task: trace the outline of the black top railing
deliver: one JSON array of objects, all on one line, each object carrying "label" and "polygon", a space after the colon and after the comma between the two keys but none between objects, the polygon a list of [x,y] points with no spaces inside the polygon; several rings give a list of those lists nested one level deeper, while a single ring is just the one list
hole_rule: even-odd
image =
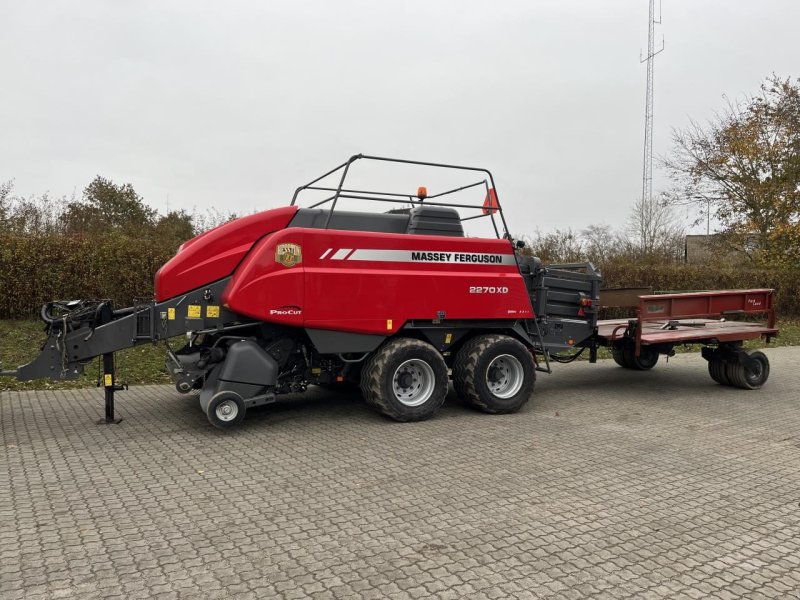
[{"label": "black top railing", "polygon": [[[290,204],[295,205],[300,194],[307,190],[333,192],[330,196],[311,205],[311,209],[330,203],[330,207],[324,228],[328,227],[339,199],[371,200],[381,202],[403,204],[422,204],[434,206],[483,210],[482,214],[461,218],[461,222],[489,216],[497,237],[511,238],[510,237],[491,172],[484,168],[372,156],[360,154],[351,157],[347,161],[304,185],[297,188]],[[365,160],[405,164],[482,173],[487,176],[483,180],[439,193],[421,197],[406,193],[350,189],[344,187],[351,165],[358,160]],[[485,188],[487,201],[482,204],[469,204],[430,200],[481,186]],[[315,184],[341,171],[338,186],[334,187]],[[502,236],[495,218],[495,212],[499,217],[502,230]]]}]

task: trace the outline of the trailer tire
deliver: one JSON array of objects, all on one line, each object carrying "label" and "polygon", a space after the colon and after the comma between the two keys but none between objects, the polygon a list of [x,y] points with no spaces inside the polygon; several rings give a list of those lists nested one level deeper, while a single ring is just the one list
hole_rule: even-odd
[{"label": "trailer tire", "polygon": [[755,371],[751,372],[741,363],[732,361],[727,363],[726,374],[732,386],[752,390],[761,388],[769,377],[770,367],[768,359],[764,353],[759,351],[756,351],[748,353],[750,359],[755,361],[756,367]]},{"label": "trailer tire", "polygon": [[611,347],[612,356],[613,360],[621,367],[626,368],[631,368],[626,359],[624,349],[620,346],[616,345]]},{"label": "trailer tire", "polygon": [[237,425],[244,419],[246,408],[244,401],[239,395],[228,391],[224,391],[215,395],[209,402],[206,412],[208,420],[216,427],[222,429],[228,429]]},{"label": "trailer tire", "polygon": [[536,372],[533,358],[529,350],[518,340],[504,335],[492,334],[478,336],[468,341],[457,353],[453,366],[453,377],[454,387],[459,397],[468,404],[484,412],[491,414],[506,414],[516,412],[528,401],[534,389]]},{"label": "trailer tire", "polygon": [[729,386],[731,383],[727,375],[726,368],[726,364],[722,359],[714,357],[708,361],[708,370],[711,377],[714,381],[721,385]]},{"label": "trailer tire", "polygon": [[412,338],[395,338],[386,343],[376,351],[366,360],[361,375],[361,390],[366,402],[379,412],[388,417],[401,422],[418,421],[430,418],[439,410],[444,402],[448,389],[447,367],[441,354],[431,344]]},{"label": "trailer tire", "polygon": [[659,359],[659,353],[647,346],[641,346],[639,357],[635,356],[635,348],[631,345],[623,348],[624,360],[630,369],[642,371],[652,369],[657,363]]}]

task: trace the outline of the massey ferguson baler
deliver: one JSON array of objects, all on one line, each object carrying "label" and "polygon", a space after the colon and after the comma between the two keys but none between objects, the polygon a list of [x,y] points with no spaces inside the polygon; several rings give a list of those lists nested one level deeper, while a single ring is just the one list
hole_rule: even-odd
[{"label": "massey ferguson baler", "polygon": [[[242,421],[247,409],[272,402],[281,394],[302,392],[310,385],[356,384],[369,404],[394,420],[411,421],[429,418],[443,405],[450,379],[462,400],[488,413],[516,412],[532,395],[536,371],[550,371],[550,361],[569,362],[587,349],[593,363],[599,346],[609,346],[619,366],[646,371],[678,344],[701,344],[712,377],[721,384],[751,389],[761,387],[770,373],[765,354],[742,350],[742,340],[775,336],[771,289],[640,297],[637,319],[598,322],[601,275],[590,263],[544,266],[511,239],[489,170],[358,155],[297,190],[290,205],[237,219],[187,241],[155,276],[155,300],[118,310],[105,300],[58,301],[41,308],[48,336],[39,356],[29,364],[1,373],[22,379],[78,377],[93,358],[103,356],[107,422],[114,422],[114,352],[140,344],[165,341],[168,370],[180,392],[199,390],[200,405],[213,425],[226,429]],[[420,187],[416,194],[354,190],[345,185],[350,166],[361,159],[478,173],[482,180],[432,195]],[[398,207],[384,212],[345,211],[336,207],[344,200],[373,200]],[[495,238],[465,237],[463,223],[485,217],[494,229]],[[768,325],[727,321],[733,314],[767,313]],[[309,191],[326,193],[325,199],[301,209],[298,197]],[[454,196],[478,191],[483,202],[451,202]],[[173,350],[174,338],[184,338],[182,347]]]}]

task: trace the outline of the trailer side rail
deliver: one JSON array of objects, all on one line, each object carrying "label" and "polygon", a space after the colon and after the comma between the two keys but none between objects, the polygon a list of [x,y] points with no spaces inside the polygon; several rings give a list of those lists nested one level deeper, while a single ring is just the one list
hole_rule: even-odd
[{"label": "trailer side rail", "polygon": [[669,321],[685,319],[721,318],[729,316],[766,314],[768,321],[767,327],[773,330],[775,321],[773,302],[774,289],[750,289],[746,290],[729,290],[640,296],[637,312],[638,323],[635,335],[635,356],[640,354],[643,324],[648,321]]}]

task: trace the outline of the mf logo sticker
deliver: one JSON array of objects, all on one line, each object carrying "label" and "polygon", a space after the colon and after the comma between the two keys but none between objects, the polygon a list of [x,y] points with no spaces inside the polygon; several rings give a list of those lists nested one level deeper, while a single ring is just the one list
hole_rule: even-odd
[{"label": "mf logo sticker", "polygon": [[302,253],[301,248],[298,244],[290,243],[277,244],[275,260],[279,263],[286,267],[292,267],[302,262]]}]

